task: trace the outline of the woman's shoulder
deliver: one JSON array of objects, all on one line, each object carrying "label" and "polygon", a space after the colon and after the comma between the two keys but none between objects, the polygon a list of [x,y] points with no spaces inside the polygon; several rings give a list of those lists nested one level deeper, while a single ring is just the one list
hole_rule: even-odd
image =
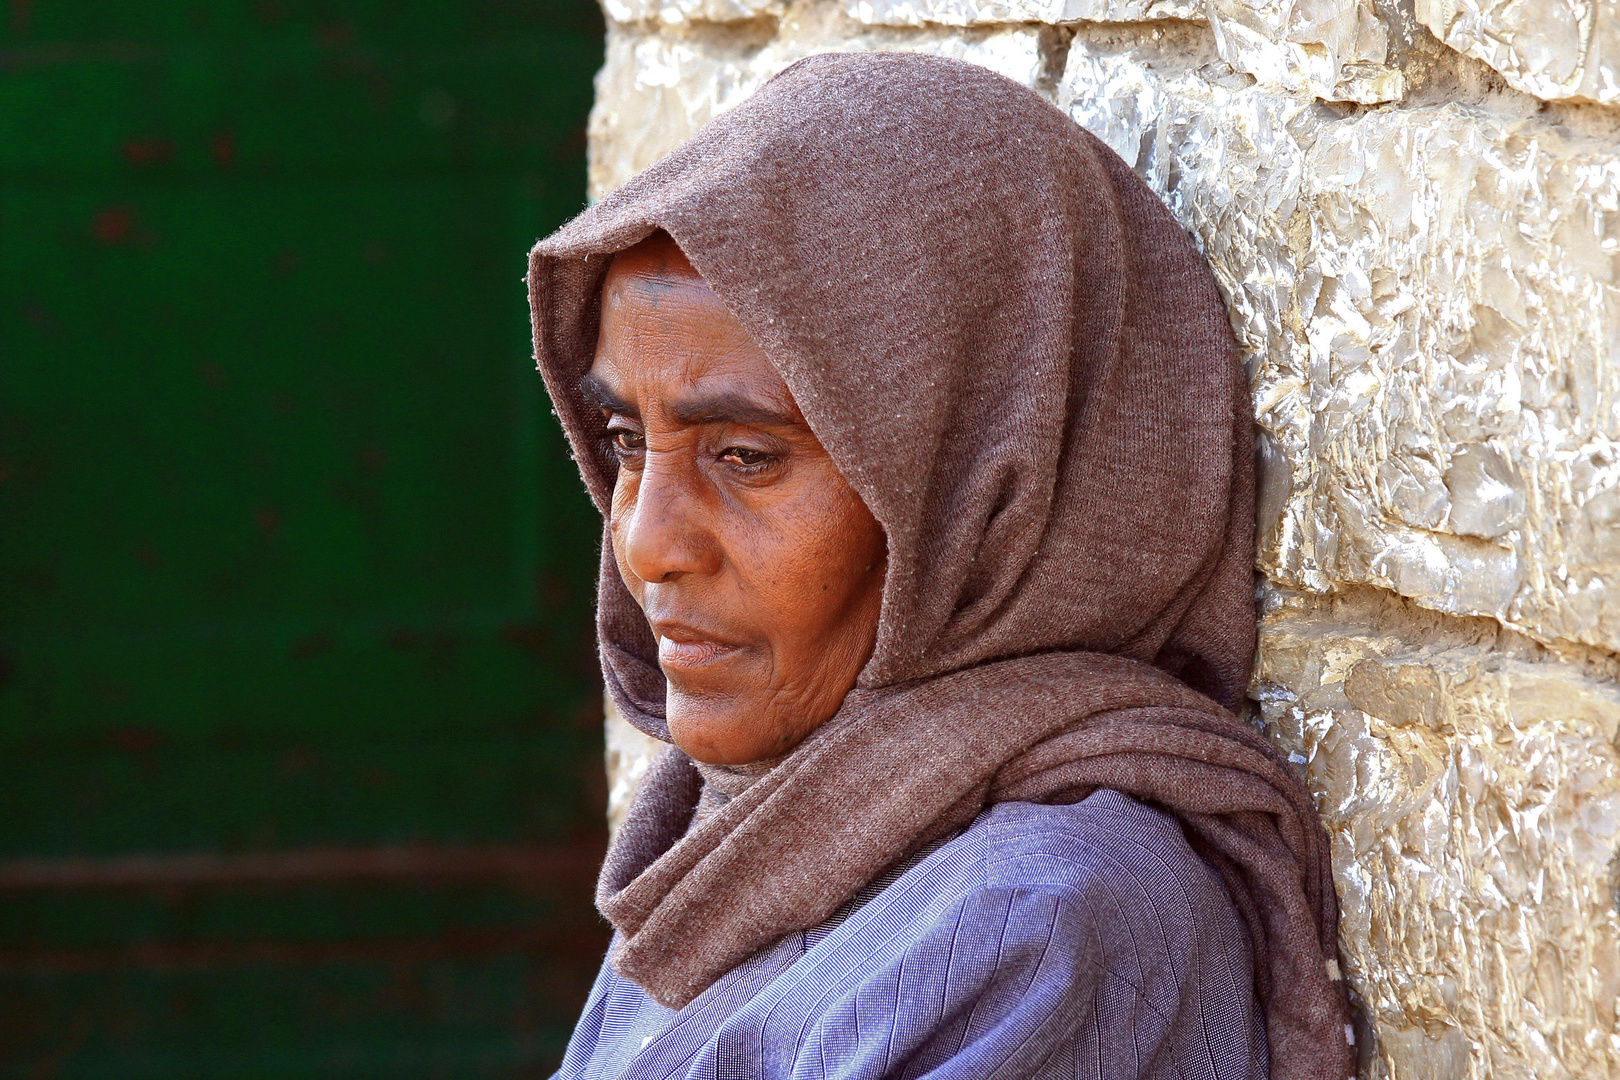
[{"label": "woman's shoulder", "polygon": [[[805,1031],[868,1034],[889,1053],[901,1032],[910,1040],[896,1058],[937,1064],[962,1057],[961,1075],[986,1075],[1006,1067],[1015,1075],[1049,1075],[1043,1062],[1084,1063],[1080,1076],[1164,1075],[1247,1076],[1264,1075],[1265,1040],[1254,999],[1249,943],[1241,920],[1216,871],[1191,849],[1174,817],[1115,792],[1103,790],[1074,805],[1001,804],[984,811],[967,829],[907,864],[825,937],[811,931],[803,959],[786,971],[769,1007],[813,1017]],[[1199,1063],[1212,1052],[1225,1064],[1212,1072]]]},{"label": "woman's shoulder", "polygon": [[1191,848],[1178,821],[1168,813],[1111,790],[1100,790],[1076,804],[1001,803],[987,809],[966,829],[875,888],[868,915],[896,905],[912,913],[911,933],[926,933],[924,925],[941,918],[954,924],[968,912],[973,922],[997,921],[1025,908],[1050,911],[1050,929],[1059,936],[1088,938],[1104,954],[1151,939],[1165,956],[1189,959],[1214,952],[1246,963],[1250,947],[1239,913],[1216,870]]},{"label": "woman's shoulder", "polygon": [[1181,928],[1189,947],[1213,928],[1219,937],[1242,937],[1237,910],[1214,868],[1193,851],[1175,817],[1113,790],[1099,790],[1079,803],[1058,805],[1012,802],[990,806],[961,833],[918,854],[869,885],[844,911],[809,935],[811,944],[859,911],[868,923],[888,908],[905,912],[899,922],[919,931],[932,914],[955,919],[963,908],[996,910],[998,896],[1011,905],[1051,904],[1057,919],[1075,933],[1083,923],[1094,934],[1130,924],[1150,923],[1168,929]]},{"label": "woman's shoulder", "polygon": [[1128,879],[1150,894],[1214,893],[1227,898],[1216,871],[1192,850],[1179,823],[1171,814],[1106,788],[1075,804],[1050,805],[1014,802],[990,806],[953,842],[972,846],[983,862],[986,887],[1053,889],[1090,894],[1100,889],[1115,890]]}]

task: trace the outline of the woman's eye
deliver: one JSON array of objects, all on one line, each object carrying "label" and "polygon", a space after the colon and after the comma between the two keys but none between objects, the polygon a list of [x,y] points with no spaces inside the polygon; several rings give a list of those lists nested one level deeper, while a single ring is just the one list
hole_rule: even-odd
[{"label": "woman's eye", "polygon": [[765,467],[774,460],[774,455],[767,452],[746,447],[732,446],[725,449],[721,455],[721,459],[744,469],[755,470]]},{"label": "woman's eye", "polygon": [[645,438],[643,433],[625,428],[618,428],[609,430],[608,436],[615,453],[622,455],[642,452],[645,447]]}]

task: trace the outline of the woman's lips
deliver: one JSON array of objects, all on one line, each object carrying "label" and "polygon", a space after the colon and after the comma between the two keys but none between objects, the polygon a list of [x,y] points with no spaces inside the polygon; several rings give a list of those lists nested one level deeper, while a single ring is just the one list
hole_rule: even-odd
[{"label": "woman's lips", "polygon": [[688,636],[673,637],[660,634],[658,638],[658,658],[661,668],[695,669],[729,657],[739,651],[738,646]]}]

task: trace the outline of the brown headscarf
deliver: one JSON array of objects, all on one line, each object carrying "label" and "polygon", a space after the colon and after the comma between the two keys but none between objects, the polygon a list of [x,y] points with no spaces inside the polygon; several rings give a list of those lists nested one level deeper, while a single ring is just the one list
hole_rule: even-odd
[{"label": "brown headscarf", "polygon": [[[838,713],[775,767],[707,793],[691,760],[673,748],[655,762],[606,860],[597,902],[620,932],[614,968],[676,1008],[768,942],[821,921],[886,866],[1001,801],[1073,802],[1108,787],[1169,810],[1221,873],[1250,929],[1276,1079],[1343,1080],[1352,1070],[1343,984],[1335,980],[1337,910],[1324,831],[1294,770],[1252,727],[1232,716],[1246,685],[1254,645],[1252,416],[1235,340],[1206,264],[1158,199],[1116,155],[1027,88],[968,63],[901,53],[806,58],[533,250],[530,281],[537,359],[594,501],[606,515],[614,474],[600,419],[575,389],[595,355],[601,282],[612,254],[664,229],[780,371],[812,429],[887,533],[888,565],[875,650]],[[598,613],[602,665],[612,698],[631,724],[668,741],[655,641],[604,543]]]}]

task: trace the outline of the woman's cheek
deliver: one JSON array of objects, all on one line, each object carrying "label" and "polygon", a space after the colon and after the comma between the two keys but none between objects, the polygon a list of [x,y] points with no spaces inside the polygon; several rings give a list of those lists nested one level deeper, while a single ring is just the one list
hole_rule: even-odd
[{"label": "woman's cheek", "polygon": [[624,556],[624,535],[625,523],[630,520],[633,509],[633,503],[628,506],[621,506],[618,501],[618,494],[616,490],[614,504],[611,508],[609,520],[609,539],[616,568],[622,581],[638,605],[642,605],[644,601],[643,582],[631,570]]}]

